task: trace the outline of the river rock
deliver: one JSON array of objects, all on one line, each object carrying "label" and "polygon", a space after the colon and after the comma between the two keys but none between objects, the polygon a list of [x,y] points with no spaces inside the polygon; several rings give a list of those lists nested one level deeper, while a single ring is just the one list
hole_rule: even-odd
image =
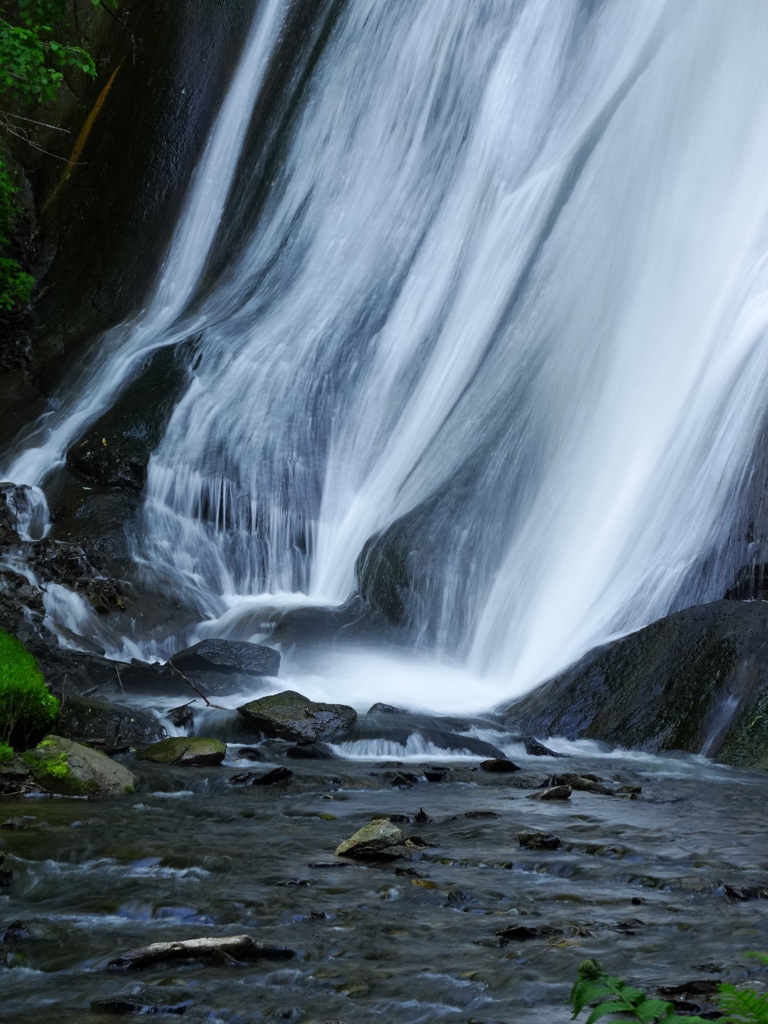
[{"label": "river rock", "polygon": [[527,737],[524,741],[525,751],[530,756],[546,756],[559,758],[568,756],[554,751],[532,737]]},{"label": "river rock", "polygon": [[110,970],[140,969],[162,963],[197,961],[201,960],[213,965],[230,966],[234,963],[264,959],[290,959],[296,954],[288,948],[263,944],[246,935],[219,937],[207,937],[174,942],[158,942],[139,949],[126,951],[108,962],[106,968]]},{"label": "river rock", "polygon": [[346,730],[356,721],[357,715],[353,708],[339,704],[328,704],[312,702],[299,693],[290,690],[252,701],[238,708],[238,713],[254,728],[267,735],[294,741],[309,741],[326,740]]},{"label": "river rock", "polygon": [[257,676],[274,676],[278,674],[280,663],[280,653],[273,648],[247,642],[222,639],[206,639],[178,653],[169,660],[180,670],[189,676],[214,670]]},{"label": "river rock", "polygon": [[490,773],[507,774],[513,773],[521,770],[518,765],[506,758],[494,758],[483,761],[479,766],[482,771]]},{"label": "river rock", "polygon": [[570,798],[572,791],[570,786],[564,785],[547,788],[528,795],[528,799],[547,801],[566,800]]},{"label": "river rock", "polygon": [[562,844],[560,839],[556,836],[538,831],[522,831],[517,834],[518,841],[521,848],[539,850],[543,849],[550,850],[556,850],[560,848]]},{"label": "river rock", "polygon": [[226,744],[220,740],[207,738],[175,737],[159,741],[136,754],[139,759],[162,764],[177,764],[183,766],[199,766],[220,764],[226,755]]},{"label": "river rock", "polygon": [[376,859],[387,858],[399,855],[398,847],[403,847],[405,843],[405,836],[399,828],[387,819],[377,819],[360,829],[336,848],[335,852],[337,856],[348,856],[360,859]]},{"label": "river rock", "polygon": [[130,771],[103,753],[51,733],[35,748],[24,753],[23,760],[36,782],[46,790],[53,793],[74,796],[86,795],[91,796],[115,795],[134,791],[136,780]]},{"label": "river rock", "polygon": [[93,742],[99,740],[111,748],[123,745],[147,744],[160,733],[159,723],[152,715],[137,709],[132,709],[86,697],[69,695],[64,697],[55,725],[57,735],[73,740]]},{"label": "river rock", "polygon": [[508,726],[536,734],[595,739],[653,752],[673,749],[696,753],[703,751],[729,764],[768,769],[768,602],[720,601],[679,611],[588,653],[574,666],[506,708]]},{"label": "river rock", "polygon": [[279,766],[265,772],[248,772],[240,773],[230,777],[228,781],[232,784],[237,785],[268,786],[288,781],[294,774],[284,766]]},{"label": "river rock", "polygon": [[594,776],[585,776],[569,773],[552,776],[551,783],[554,786],[569,786],[573,790],[611,796],[615,795],[618,791],[605,784],[605,782]]}]

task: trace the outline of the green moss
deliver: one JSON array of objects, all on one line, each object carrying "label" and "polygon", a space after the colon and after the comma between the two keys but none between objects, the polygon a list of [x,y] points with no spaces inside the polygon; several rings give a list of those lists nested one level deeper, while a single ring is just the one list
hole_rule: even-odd
[{"label": "green moss", "polygon": [[753,704],[740,713],[730,727],[723,745],[717,753],[717,760],[737,767],[752,768],[768,771],[768,691],[764,691]]},{"label": "green moss", "polygon": [[14,754],[13,748],[9,744],[0,741],[0,766],[9,764],[13,760]]},{"label": "green moss", "polygon": [[16,638],[0,631],[0,741],[26,740],[33,732],[44,729],[52,722],[59,710],[59,700],[49,692],[36,660]]}]

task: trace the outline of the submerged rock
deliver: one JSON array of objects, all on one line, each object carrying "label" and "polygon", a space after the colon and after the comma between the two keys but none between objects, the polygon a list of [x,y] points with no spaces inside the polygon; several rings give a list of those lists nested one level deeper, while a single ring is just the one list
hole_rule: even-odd
[{"label": "submerged rock", "polygon": [[334,754],[331,748],[325,744],[314,742],[308,742],[289,747],[285,751],[286,756],[295,759],[322,760],[334,758]]},{"label": "submerged rock", "polygon": [[184,766],[198,766],[213,765],[221,763],[226,755],[226,744],[220,740],[205,738],[176,737],[162,740],[137,753],[138,759],[163,764],[176,764]]},{"label": "submerged rock", "polygon": [[542,849],[551,850],[559,850],[562,844],[560,839],[556,836],[538,831],[524,831],[517,834],[518,841],[521,848],[538,850]]},{"label": "submerged rock", "polygon": [[49,792],[73,796],[87,795],[92,796],[115,795],[134,791],[136,780],[130,771],[103,753],[51,733],[38,746],[23,755],[23,760],[36,782]]},{"label": "submerged rock", "polygon": [[360,859],[387,859],[398,856],[405,843],[405,836],[399,828],[387,819],[378,819],[364,826],[348,839],[341,843],[335,850],[336,856],[348,856]]},{"label": "submerged rock", "polygon": [[296,741],[307,741],[326,740],[348,729],[358,718],[353,708],[339,704],[328,704],[312,702],[299,693],[290,690],[252,701],[238,708],[238,713],[252,726],[265,735]]}]

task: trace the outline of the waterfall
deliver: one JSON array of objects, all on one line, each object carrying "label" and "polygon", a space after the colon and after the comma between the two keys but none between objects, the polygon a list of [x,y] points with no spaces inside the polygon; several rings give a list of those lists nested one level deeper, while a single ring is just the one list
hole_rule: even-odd
[{"label": "waterfall", "polygon": [[[763,1],[633,0],[471,0],[348,0],[325,43],[267,180],[239,161],[268,60],[289,3],[263,2],[197,173],[154,294],[138,317],[100,339],[95,366],[35,429],[6,475],[38,485],[86,425],[102,412],[148,351],[200,335],[192,378],[150,463],[144,508],[133,538],[136,559],[160,574],[221,629],[235,628],[239,611],[268,602],[339,604],[355,589],[355,565],[366,543],[395,530],[411,580],[406,602],[414,637],[453,664],[445,673],[430,669],[425,705],[460,707],[462,687],[487,705],[523,692],[613,635],[637,628],[677,607],[720,596],[728,579],[703,577],[697,568],[721,551],[733,523],[759,430],[768,380],[768,9]],[[371,670],[357,661],[333,670],[353,687]],[[217,272],[201,287],[207,264]]]}]

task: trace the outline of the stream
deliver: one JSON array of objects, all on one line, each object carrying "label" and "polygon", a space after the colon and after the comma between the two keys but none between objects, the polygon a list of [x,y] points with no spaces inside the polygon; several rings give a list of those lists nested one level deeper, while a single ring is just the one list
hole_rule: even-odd
[{"label": "stream", "polygon": [[[356,745],[363,755],[320,761],[292,761],[264,750],[259,764],[237,758],[241,743],[230,744],[225,764],[214,768],[158,767],[123,758],[141,780],[136,795],[109,801],[38,799],[0,804],[0,843],[14,880],[0,891],[0,929],[20,919],[32,934],[6,946],[10,969],[0,972],[3,1019],[19,1024],[105,1024],[116,1016],[89,1009],[93,1002],[115,999],[205,1024],[421,1022],[556,1024],[570,1020],[566,997],[581,959],[594,958],[646,990],[696,980],[746,979],[759,971],[745,966],[744,952],[768,949],[768,903],[757,897],[768,882],[768,865],[762,821],[768,799],[768,778],[691,758],[661,758],[630,752],[607,753],[596,744],[551,741],[567,758],[529,757],[512,738],[496,733],[496,742],[522,769],[511,776],[479,771],[480,758],[416,754],[381,760],[376,740]],[[291,948],[295,959],[226,967],[162,965],[136,972],[105,971],[107,961],[123,951],[157,941],[239,934]],[[377,814],[405,816],[401,829],[429,844],[412,859],[370,864],[333,856],[336,846]],[[642,787],[640,793],[611,796],[574,791],[569,801],[528,800],[552,773],[593,772],[612,786]],[[227,781],[234,773],[286,763],[294,776],[280,785],[236,787]],[[516,833],[530,829],[551,833],[563,842],[557,850],[522,849]],[[495,933],[513,926],[545,929],[543,935],[503,940]],[[448,767],[441,782],[427,782],[424,769]],[[406,789],[392,787],[398,770],[416,778]],[[422,808],[429,821],[413,821]]]}]

